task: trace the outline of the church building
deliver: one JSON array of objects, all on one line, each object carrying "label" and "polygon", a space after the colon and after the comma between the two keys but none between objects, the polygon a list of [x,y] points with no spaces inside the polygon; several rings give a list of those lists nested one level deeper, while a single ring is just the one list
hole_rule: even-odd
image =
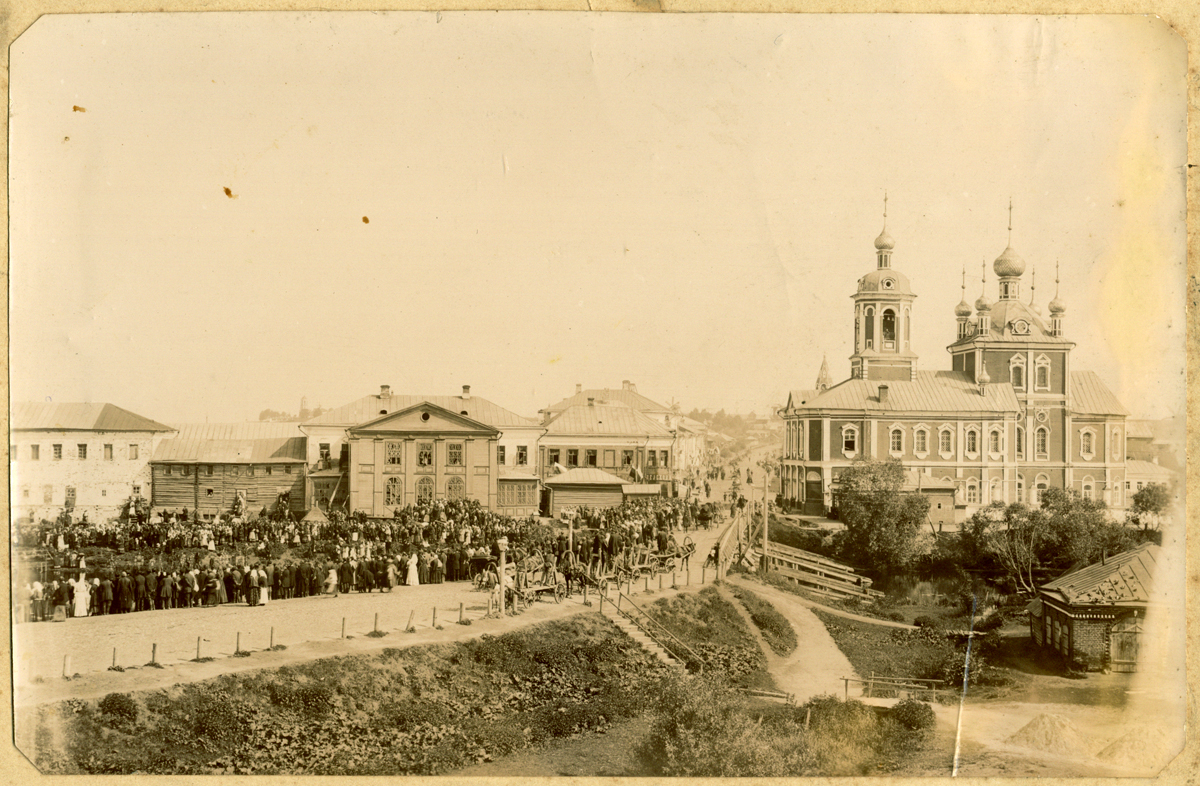
[{"label": "church building", "polygon": [[849,379],[832,386],[824,363],[815,389],[792,391],[781,414],[786,423],[782,466],[783,498],[810,516],[829,513],[839,472],[857,459],[899,458],[907,469],[954,484],[958,522],[992,501],[1038,504],[1041,492],[1051,487],[1072,489],[1117,508],[1125,507],[1125,425],[1128,412],[1095,373],[1072,368],[1071,351],[1075,345],[1065,336],[1065,305],[1056,292],[1044,317],[1031,284],[1028,301],[1020,291],[1026,264],[1011,246],[1011,202],[1009,208],[1009,245],[992,264],[999,290],[995,303],[987,297],[986,264],[983,273],[983,291],[972,307],[966,300],[965,270],[962,301],[954,308],[955,332],[949,347],[951,370],[921,370],[911,340],[916,296],[907,277],[891,265],[895,242],[886,230],[886,197],[883,230],[875,241],[876,268],[859,279],[854,295],[854,343]]}]

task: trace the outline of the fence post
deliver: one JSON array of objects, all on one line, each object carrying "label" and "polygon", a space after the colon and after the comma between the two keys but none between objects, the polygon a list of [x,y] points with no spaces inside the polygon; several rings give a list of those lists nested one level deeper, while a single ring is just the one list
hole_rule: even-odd
[{"label": "fence post", "polygon": [[70,665],[70,654],[64,655],[63,676],[64,678],[68,678],[71,676]]},{"label": "fence post", "polygon": [[702,566],[701,579],[701,584],[707,583],[706,582],[706,566]]},{"label": "fence post", "polygon": [[377,634],[378,630],[378,613],[377,611],[374,615],[374,627],[373,629]]},{"label": "fence post", "polygon": [[273,650],[274,648],[274,630],[273,625],[270,629],[270,641],[269,648]]},{"label": "fence post", "polygon": [[873,689],[874,683],[875,673],[876,672],[872,671],[870,680],[867,685],[867,697],[869,698],[873,697]]},{"label": "fence post", "polygon": [[156,656],[157,644],[153,642],[152,646],[152,650],[151,663],[157,663]]},{"label": "fence post", "polygon": [[201,656],[201,637],[199,636],[197,637],[196,652],[196,660],[199,661]]},{"label": "fence post", "polygon": [[459,618],[460,624],[464,618],[464,602],[460,601]]},{"label": "fence post", "polygon": [[341,638],[344,639],[345,637],[345,633],[346,619],[344,616],[342,619],[341,634]]},{"label": "fence post", "polygon": [[659,582],[659,590],[663,590],[663,574],[659,572],[658,576]]},{"label": "fence post", "polygon": [[410,611],[410,616],[407,624],[405,630],[407,632],[411,630],[415,630],[412,623],[415,615],[415,610]]},{"label": "fence post", "polygon": [[436,606],[434,606],[432,612],[432,626],[435,630],[437,627],[437,613]]},{"label": "fence post", "polygon": [[117,650],[114,646],[113,650],[112,665],[115,668],[117,664]]},{"label": "fence post", "polygon": [[240,631],[236,633],[235,654],[241,651],[240,642]]},{"label": "fence post", "polygon": [[845,699],[848,700],[848,685],[849,679],[847,678],[843,678],[845,689]]},{"label": "fence post", "polygon": [[649,593],[649,579],[648,575],[644,577],[644,588],[645,592]]}]

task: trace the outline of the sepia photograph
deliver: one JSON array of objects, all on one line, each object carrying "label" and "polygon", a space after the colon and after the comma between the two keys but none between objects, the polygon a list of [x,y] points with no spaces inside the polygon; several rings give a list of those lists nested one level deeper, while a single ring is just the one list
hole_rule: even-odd
[{"label": "sepia photograph", "polygon": [[635,13],[521,11],[47,13],[11,41],[8,77],[9,509],[12,775],[570,777],[1147,777],[1187,773],[1187,556],[1188,42],[1163,19],[1146,15]]}]

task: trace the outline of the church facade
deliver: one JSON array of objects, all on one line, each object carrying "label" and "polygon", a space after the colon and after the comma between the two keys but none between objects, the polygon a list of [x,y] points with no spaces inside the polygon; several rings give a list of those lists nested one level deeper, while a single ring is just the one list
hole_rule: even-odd
[{"label": "church facade", "polygon": [[982,293],[973,306],[966,301],[964,276],[962,301],[954,308],[955,335],[949,346],[951,370],[921,371],[910,339],[916,296],[907,277],[891,266],[895,243],[885,228],[875,242],[876,268],[860,278],[854,296],[854,347],[848,380],[832,386],[824,363],[815,389],[792,391],[781,414],[786,423],[781,476],[783,499],[812,516],[829,513],[839,473],[857,459],[898,458],[907,469],[954,485],[958,522],[991,502],[1038,504],[1041,492],[1049,488],[1069,488],[1118,508],[1125,508],[1125,424],[1129,413],[1095,373],[1072,368],[1072,343],[1064,334],[1066,308],[1056,292],[1045,318],[1031,291],[1027,302],[1021,292],[1025,263],[1011,246],[1011,204],[1010,243],[992,265],[998,280],[998,300],[988,299],[985,266]]}]

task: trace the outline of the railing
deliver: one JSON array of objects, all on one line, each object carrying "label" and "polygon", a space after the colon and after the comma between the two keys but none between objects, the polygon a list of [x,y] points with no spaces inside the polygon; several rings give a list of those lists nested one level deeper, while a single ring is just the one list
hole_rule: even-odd
[{"label": "railing", "polygon": [[[677,637],[668,629],[642,609],[626,594],[618,590],[615,602],[604,591],[600,595],[601,610],[605,602],[611,603],[618,613],[622,615],[676,659],[685,665],[694,663],[702,674],[704,661],[696,652]],[[627,608],[622,608],[621,603],[622,598],[627,604]]]},{"label": "railing", "polygon": [[940,692],[946,690],[944,681],[939,679],[933,679],[902,677],[878,676],[873,675],[868,679],[850,678],[842,677],[845,687],[845,698],[849,699],[849,682],[856,682],[864,685],[864,696],[870,698],[876,686],[880,687],[886,690],[894,690],[898,693],[904,691],[911,695],[922,694],[935,695]]},{"label": "railing", "polygon": [[748,536],[745,532],[748,522],[748,517],[744,510],[739,509],[718,539],[718,563],[716,567],[718,579],[723,579],[727,574],[729,567],[742,556],[737,553],[736,545],[740,539],[745,544],[748,540]]}]

